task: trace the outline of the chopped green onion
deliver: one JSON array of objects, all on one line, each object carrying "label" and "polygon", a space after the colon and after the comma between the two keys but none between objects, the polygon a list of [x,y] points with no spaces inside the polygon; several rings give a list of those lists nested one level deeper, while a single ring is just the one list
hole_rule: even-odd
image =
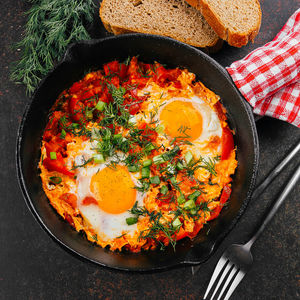
[{"label": "chopped green onion", "polygon": [[130,172],[134,173],[139,171],[139,166],[137,165],[129,165],[128,168],[129,172]]},{"label": "chopped green onion", "polygon": [[117,143],[122,140],[123,137],[122,134],[115,134],[113,137],[114,142],[118,142]]},{"label": "chopped green onion", "polygon": [[161,194],[166,195],[168,191],[168,187],[164,185],[160,188],[160,193],[163,193]]},{"label": "chopped green onion", "polygon": [[87,110],[85,113],[87,119],[91,120],[93,117],[93,112],[91,110]]},{"label": "chopped green onion", "polygon": [[165,161],[162,155],[156,155],[158,156],[154,156],[153,159],[153,163],[156,165],[164,163]]},{"label": "chopped green onion", "polygon": [[75,128],[73,129],[78,128],[81,126],[77,123],[73,123],[71,124],[72,128]]},{"label": "chopped green onion", "polygon": [[156,185],[160,184],[160,180],[159,176],[154,176],[150,178],[150,183],[152,184],[156,184]]},{"label": "chopped green onion", "polygon": [[168,161],[170,158],[168,153],[165,153],[161,154],[161,155],[164,160],[164,161]]},{"label": "chopped green onion", "polygon": [[158,125],[155,129],[155,130],[158,134],[162,134],[164,132],[165,126],[162,124]]},{"label": "chopped green onion", "polygon": [[184,169],[184,165],[180,162],[178,161],[176,165],[176,168],[179,170],[183,170]]},{"label": "chopped green onion", "polygon": [[99,100],[95,107],[98,111],[103,111],[105,109],[106,105],[106,103],[100,100],[100,102]]},{"label": "chopped green onion", "polygon": [[171,160],[176,156],[180,149],[178,145],[176,145],[173,149],[167,152],[162,154],[163,157],[165,161],[167,161]]},{"label": "chopped green onion", "polygon": [[189,200],[184,204],[183,208],[187,210],[190,210],[196,207],[194,200]]},{"label": "chopped green onion", "polygon": [[95,154],[93,157],[94,162],[97,163],[101,163],[105,162],[105,160],[102,154]]},{"label": "chopped green onion", "polygon": [[126,221],[127,225],[132,225],[137,223],[138,219],[139,218],[133,217],[128,217],[130,218],[126,218]]},{"label": "chopped green onion", "polygon": [[182,224],[178,217],[172,222],[172,226],[175,228],[179,228]]},{"label": "chopped green onion", "polygon": [[146,153],[148,153],[153,150],[155,149],[155,147],[152,143],[148,143],[145,147],[144,149]]},{"label": "chopped green onion", "polygon": [[56,160],[57,158],[56,152],[50,152],[50,156],[51,160]]},{"label": "chopped green onion", "polygon": [[52,176],[54,177],[50,177],[49,179],[51,183],[56,184],[60,184],[62,182],[62,178],[60,177]]},{"label": "chopped green onion", "polygon": [[148,167],[143,167],[141,170],[141,177],[144,178],[149,178],[150,176],[150,168]]},{"label": "chopped green onion", "polygon": [[146,159],[148,160],[143,161],[143,166],[146,167],[153,165],[152,164],[152,160],[150,159]]},{"label": "chopped green onion", "polygon": [[188,199],[195,200],[201,195],[201,192],[197,190],[197,191],[194,192],[188,196]]},{"label": "chopped green onion", "polygon": [[191,209],[190,212],[192,215],[196,215],[197,214],[197,210],[194,208],[195,209]]},{"label": "chopped green onion", "polygon": [[170,178],[170,183],[171,181],[172,185],[176,185],[177,183],[177,181],[175,177],[174,176]]},{"label": "chopped green onion", "polygon": [[65,139],[66,135],[66,131],[63,129],[62,128],[60,138],[63,139]]},{"label": "chopped green onion", "polygon": [[189,165],[193,158],[193,156],[191,152],[189,151],[185,153],[185,160],[187,164],[188,165]]},{"label": "chopped green onion", "polygon": [[178,204],[183,204],[185,202],[185,198],[182,194],[178,196],[177,200]]}]

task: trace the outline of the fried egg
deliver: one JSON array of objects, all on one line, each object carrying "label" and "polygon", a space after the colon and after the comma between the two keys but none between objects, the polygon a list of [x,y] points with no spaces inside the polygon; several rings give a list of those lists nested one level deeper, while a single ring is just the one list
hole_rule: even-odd
[{"label": "fried egg", "polygon": [[[167,148],[171,146],[173,139],[178,138],[188,142],[181,145],[182,154],[183,158],[187,152],[191,152],[195,161],[201,159],[205,162],[214,161],[215,158],[221,155],[221,148],[222,126],[217,113],[212,107],[198,96],[190,93],[181,92],[178,96],[174,97],[164,89],[163,94],[161,98],[162,91],[157,90],[151,97],[145,107],[143,117],[148,122],[152,121],[150,116],[154,117],[156,124],[161,125],[162,130],[158,133],[160,142]],[[207,180],[210,175],[209,171],[202,168],[195,171],[195,176],[200,180]],[[151,92],[152,87],[148,87],[146,92]]]},{"label": "fried egg", "polygon": [[185,139],[191,142],[199,144],[208,143],[211,138],[216,136],[221,137],[222,133],[222,128],[217,114],[210,106],[197,96],[195,96],[190,99],[181,97],[172,98],[164,103],[160,108],[158,112],[158,118],[160,123],[164,126],[164,130],[167,135],[172,138],[180,136],[184,133],[188,138]]},{"label": "fried egg", "polygon": [[[109,160],[101,164],[88,164],[84,167],[78,168],[76,173],[77,201],[77,206],[82,215],[96,233],[100,236],[102,240],[110,240],[118,237],[125,233],[130,235],[134,233],[137,228],[136,224],[127,226],[126,219],[133,216],[129,212],[137,200],[138,205],[142,206],[144,195],[133,188],[137,185],[138,180],[137,175],[129,172],[126,166],[122,164],[110,165],[111,161]],[[75,161],[77,165],[82,164],[82,161],[86,161],[91,157],[94,152],[92,143],[88,141],[84,145],[81,151],[77,151],[77,155]]]}]

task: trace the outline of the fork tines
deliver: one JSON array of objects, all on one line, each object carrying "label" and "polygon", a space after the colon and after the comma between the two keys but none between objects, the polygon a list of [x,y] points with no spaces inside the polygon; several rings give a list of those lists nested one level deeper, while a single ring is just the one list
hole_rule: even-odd
[{"label": "fork tines", "polygon": [[225,254],[220,258],[220,259],[216,267],[212,276],[205,294],[203,300],[223,299],[227,300],[231,295],[237,286],[244,276],[246,274],[240,268],[235,265],[229,260]]}]

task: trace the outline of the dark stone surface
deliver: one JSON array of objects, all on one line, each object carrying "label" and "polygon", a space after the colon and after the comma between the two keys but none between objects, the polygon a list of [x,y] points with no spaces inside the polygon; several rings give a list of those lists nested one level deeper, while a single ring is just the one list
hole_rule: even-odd
[{"label": "dark stone surface", "polygon": [[[212,258],[201,266],[175,268],[164,272],[142,273],[128,273],[107,269],[79,259],[66,252],[60,247],[41,229],[28,210],[23,199],[17,183],[15,167],[15,144],[17,131],[25,106],[29,101],[23,86],[18,86],[8,80],[9,65],[19,57],[19,52],[11,49],[11,45],[21,38],[25,22],[24,12],[31,6],[24,1],[18,0],[3,0],[0,4],[0,101],[1,105],[0,114],[0,196],[1,200],[0,219],[0,299],[157,299],[199,299],[203,296],[216,262],[226,247],[231,243],[245,241],[271,202],[282,189],[288,178],[299,162],[299,155],[260,198],[251,201],[245,213],[236,227],[225,240]],[[300,186],[298,185],[292,192],[261,237],[253,247],[254,265],[234,293],[231,299],[300,299],[300,204],[299,200]],[[260,146],[260,165],[257,182],[261,181],[269,172],[299,140],[300,132],[298,128],[275,119],[263,118],[257,124]],[[225,45],[223,49],[213,57],[225,66],[247,54],[253,49],[272,39],[284,24],[288,18],[300,5],[299,0],[262,0],[263,18],[261,30],[255,42],[241,49],[233,48]],[[94,37],[107,35],[97,19],[90,29]]]}]

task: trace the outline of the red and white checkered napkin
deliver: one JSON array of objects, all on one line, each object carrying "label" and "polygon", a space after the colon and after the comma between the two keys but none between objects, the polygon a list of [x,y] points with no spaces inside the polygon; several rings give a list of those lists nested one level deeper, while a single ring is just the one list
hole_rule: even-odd
[{"label": "red and white checkered napkin", "polygon": [[300,9],[298,9],[289,19],[282,29],[273,40],[262,47],[256,49],[243,59],[233,63],[226,69],[245,98],[254,107],[254,113],[261,115],[266,115],[286,121],[296,126],[300,127]]}]

